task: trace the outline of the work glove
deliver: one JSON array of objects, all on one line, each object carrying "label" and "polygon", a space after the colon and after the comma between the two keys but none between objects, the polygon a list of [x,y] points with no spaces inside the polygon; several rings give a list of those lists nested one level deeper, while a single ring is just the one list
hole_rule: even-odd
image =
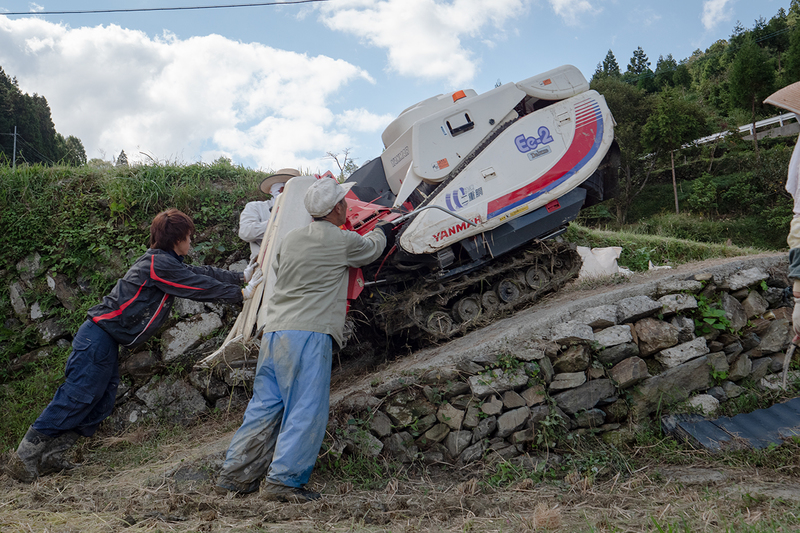
[{"label": "work glove", "polygon": [[395,239],[393,230],[394,226],[391,222],[387,221],[381,221],[376,224],[375,229],[383,232],[386,238],[387,243],[386,248],[390,248],[394,245]]},{"label": "work glove", "polygon": [[245,284],[246,283],[250,282],[251,279],[255,270],[258,269],[260,270],[260,266],[255,257],[248,265],[243,272]]},{"label": "work glove", "polygon": [[247,300],[252,298],[257,286],[261,284],[263,280],[263,274],[260,269],[256,269],[247,285],[242,289],[243,300]]},{"label": "work glove", "polygon": [[792,321],[794,333],[796,337],[800,336],[800,280],[795,280],[793,283],[793,294],[795,302],[794,308],[792,316]]}]

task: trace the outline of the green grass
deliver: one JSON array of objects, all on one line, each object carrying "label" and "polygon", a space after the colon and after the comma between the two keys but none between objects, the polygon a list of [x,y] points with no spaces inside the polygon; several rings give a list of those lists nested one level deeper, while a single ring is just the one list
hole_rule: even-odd
[{"label": "green grass", "polygon": [[732,257],[762,253],[765,250],[722,244],[712,244],[674,237],[651,235],[625,231],[613,231],[592,229],[572,223],[564,235],[566,241],[593,248],[616,246],[623,248],[618,264],[635,271],[643,271],[648,269],[648,260],[655,265],[677,265],[690,262],[722,257]]},{"label": "green grass", "polygon": [[64,348],[56,348],[51,356],[39,362],[29,364],[27,369],[6,377],[7,382],[0,387],[0,403],[3,407],[3,415],[0,419],[0,453],[15,448],[29,426],[34,422],[45,406],[49,403],[58,387],[63,381],[65,364],[70,352],[69,346]]},{"label": "green grass", "polygon": [[[384,456],[372,457],[357,453],[351,454],[340,454],[328,448],[321,458],[317,460],[316,471],[324,477],[335,477],[338,483],[349,483],[359,490],[383,490],[391,479],[406,479],[402,466],[395,462],[386,460]],[[327,440],[323,446],[323,453],[326,449]]]}]

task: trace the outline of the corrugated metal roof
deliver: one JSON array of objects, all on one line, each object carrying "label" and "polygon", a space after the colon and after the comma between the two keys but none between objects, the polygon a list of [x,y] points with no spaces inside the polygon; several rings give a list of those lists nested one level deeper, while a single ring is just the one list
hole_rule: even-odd
[{"label": "corrugated metal roof", "polygon": [[730,417],[721,417],[715,420],[707,420],[699,415],[670,415],[662,418],[662,426],[666,432],[688,442],[697,447],[701,447],[714,452],[724,450],[749,448],[764,449],[772,444],[781,445],[785,439],[800,435],[800,397],[762,409]]}]

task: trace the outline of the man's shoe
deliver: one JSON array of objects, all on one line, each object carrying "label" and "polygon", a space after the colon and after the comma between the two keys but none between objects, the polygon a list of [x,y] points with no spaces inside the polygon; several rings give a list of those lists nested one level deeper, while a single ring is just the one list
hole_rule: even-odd
[{"label": "man's shoe", "polygon": [[251,482],[247,487],[235,487],[229,484],[222,482],[215,485],[214,490],[218,495],[225,495],[232,493],[238,496],[244,496],[258,491],[260,486],[260,479]]},{"label": "man's shoe", "polygon": [[66,470],[71,470],[78,466],[65,458],[64,455],[77,441],[81,436],[73,431],[70,431],[50,441],[45,447],[42,454],[39,466],[39,475],[42,476]]},{"label": "man's shoe", "polygon": [[54,440],[54,438],[39,432],[30,426],[15,452],[11,453],[11,457],[6,465],[5,470],[8,475],[20,482],[29,484],[36,480],[39,476],[39,464],[42,456],[47,446]]},{"label": "man's shoe", "polygon": [[317,500],[322,494],[302,488],[290,487],[285,485],[266,482],[262,491],[262,494],[266,500],[275,501],[296,503],[300,503]]}]

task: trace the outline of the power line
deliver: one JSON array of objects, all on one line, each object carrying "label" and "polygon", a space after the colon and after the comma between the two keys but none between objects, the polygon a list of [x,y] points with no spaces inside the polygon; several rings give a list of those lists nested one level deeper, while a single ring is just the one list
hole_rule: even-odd
[{"label": "power line", "polygon": [[[51,164],[55,164],[56,163],[40,152],[30,143],[25,140],[20,133],[6,133],[0,132],[0,135],[5,135],[12,136],[31,151],[36,155],[37,155],[43,160]],[[22,154],[22,149],[18,151]]]},{"label": "power line", "polygon": [[[26,146],[43,160],[44,160],[54,166],[55,162],[40,152],[30,143],[24,140],[24,138],[19,134],[17,134],[17,137],[22,144]],[[22,150],[19,151],[22,153]]]},{"label": "power line", "polygon": [[[701,52],[702,55],[696,59],[706,59],[722,55],[730,52],[734,53],[740,49],[742,45],[735,46],[729,41],[727,41],[726,48],[718,52]],[[792,26],[781,29],[753,40],[757,43],[776,37],[781,34],[794,30]],[[657,74],[657,66],[655,71],[651,70],[632,75],[630,79],[638,81],[643,78],[654,78]],[[668,71],[675,72],[679,66],[685,63],[678,63],[676,60],[677,66],[669,68]],[[620,78],[630,71],[623,73],[620,70]],[[695,56],[690,57],[680,61],[686,61]],[[745,30],[752,33],[755,30]]]},{"label": "power line", "polygon": [[142,12],[155,12],[170,11],[193,10],[223,9],[228,8],[256,7],[299,4],[325,2],[330,0],[288,0],[284,1],[262,2],[257,3],[237,4],[202,6],[169,7],[155,8],[142,8],[120,9],[73,11],[14,12],[0,13],[3,15],[58,15],[81,14],[133,13]]}]

